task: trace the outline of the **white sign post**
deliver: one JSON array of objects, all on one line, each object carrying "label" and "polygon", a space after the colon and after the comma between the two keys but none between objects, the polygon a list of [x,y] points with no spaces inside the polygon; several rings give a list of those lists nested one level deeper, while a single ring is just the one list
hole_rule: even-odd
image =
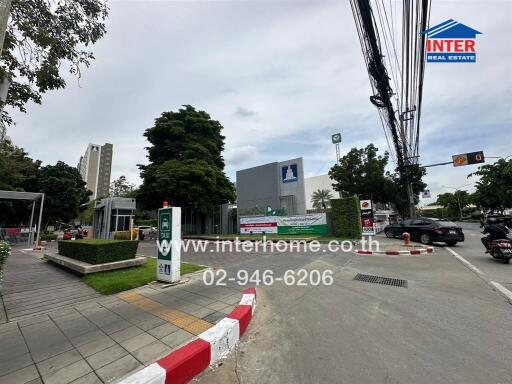
[{"label": "white sign post", "polygon": [[181,276],[180,272],[181,260],[181,207],[172,207],[170,208],[163,208],[159,209],[158,218],[158,235],[157,246],[158,250],[157,261],[157,280],[171,283],[180,281]]}]

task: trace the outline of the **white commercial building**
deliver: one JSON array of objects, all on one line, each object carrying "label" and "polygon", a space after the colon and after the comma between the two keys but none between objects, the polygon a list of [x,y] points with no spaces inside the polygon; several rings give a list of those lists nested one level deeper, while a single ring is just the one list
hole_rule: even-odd
[{"label": "white commercial building", "polygon": [[95,144],[89,144],[84,155],[80,157],[80,160],[77,167],[83,179],[87,183],[86,188],[92,192],[91,199],[92,200],[103,197],[107,197],[109,192],[112,162],[113,148],[112,144],[107,143],[102,146]]}]

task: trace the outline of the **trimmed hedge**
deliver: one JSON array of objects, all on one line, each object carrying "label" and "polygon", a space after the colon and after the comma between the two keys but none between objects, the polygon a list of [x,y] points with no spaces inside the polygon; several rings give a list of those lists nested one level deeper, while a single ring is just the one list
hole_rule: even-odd
[{"label": "trimmed hedge", "polygon": [[138,241],[112,240],[99,240],[80,240],[72,241],[70,240],[58,242],[58,253],[63,256],[69,257],[77,260],[91,264],[99,264],[124,260],[135,258],[138,244]]},{"label": "trimmed hedge", "polygon": [[[130,240],[130,231],[119,231],[114,233],[114,240]],[[135,239],[135,236],[134,237]]]},{"label": "trimmed hedge", "polygon": [[49,234],[48,233],[44,233],[40,235],[40,240],[44,241],[48,241],[57,240],[57,234],[53,233]]},{"label": "trimmed hedge", "polygon": [[362,229],[360,207],[359,200],[355,195],[354,197],[331,199],[331,212],[332,228],[333,234],[337,237],[356,239],[360,239],[362,236]]}]

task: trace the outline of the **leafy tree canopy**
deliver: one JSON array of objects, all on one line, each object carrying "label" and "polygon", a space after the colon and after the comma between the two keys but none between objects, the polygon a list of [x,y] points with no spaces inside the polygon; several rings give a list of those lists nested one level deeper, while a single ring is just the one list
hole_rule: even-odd
[{"label": "leafy tree canopy", "polygon": [[[332,185],[336,191],[347,194],[350,196],[356,195],[364,198],[370,198],[375,202],[393,204],[399,213],[406,215],[408,210],[407,187],[405,180],[401,178],[398,172],[390,173],[385,170],[389,160],[387,151],[382,156],[378,154],[378,149],[372,143],[366,147],[361,149],[353,148],[344,156],[340,159],[339,163],[333,166],[329,172],[330,177],[336,182]],[[425,169],[417,166],[411,166],[408,168],[415,198],[417,204],[419,200],[419,194],[427,186],[422,182],[422,178],[426,173]]]},{"label": "leafy tree canopy", "polygon": [[128,182],[125,176],[121,175],[118,179],[114,180],[110,185],[109,191],[109,195],[115,197],[129,197],[133,194],[135,189],[135,185]]},{"label": "leafy tree canopy", "polygon": [[475,175],[481,178],[476,184],[476,190],[473,195],[475,204],[481,208],[490,211],[497,211],[502,212],[507,208],[512,207],[512,160],[499,159],[496,163],[483,165],[475,172],[469,175],[468,178]]},{"label": "leafy tree canopy", "polygon": [[[70,73],[80,76],[81,68],[89,66],[90,62],[94,57],[87,47],[99,40],[105,33],[105,20],[108,12],[105,0],[12,0],[9,22],[1,55],[0,70],[0,81],[8,76],[11,80],[6,104],[25,113],[25,104],[30,101],[41,104],[42,94],[48,91],[65,87],[63,72],[66,62]],[[5,110],[2,115],[2,120],[8,124],[13,122]]]},{"label": "leafy tree canopy", "polygon": [[15,190],[24,191],[26,186],[26,180],[35,174],[40,166],[40,161],[35,161],[29,157],[27,152],[13,144],[10,140],[7,138],[0,142],[0,190]]},{"label": "leafy tree canopy", "polygon": [[341,157],[339,163],[333,166],[329,172],[329,175],[335,182],[333,186],[335,190],[351,196],[355,195],[370,198],[374,201],[384,203],[388,202],[389,198],[386,192],[389,187],[390,180],[385,171],[389,157],[386,151],[383,156],[378,155],[378,150],[373,144],[369,144],[366,148],[352,148],[345,156]]},{"label": "leafy tree canopy", "polygon": [[452,216],[458,216],[459,218],[462,214],[462,210],[469,205],[472,201],[472,196],[466,191],[458,190],[453,193],[445,193],[438,195],[437,204],[442,206],[448,210],[448,214]]},{"label": "leafy tree canopy", "polygon": [[29,181],[34,184],[31,190],[45,193],[45,197],[43,217],[44,223],[53,222],[68,222],[78,217],[82,205],[89,201],[89,197],[92,193],[86,189],[86,185],[77,169],[60,161],[53,165],[48,165],[40,168],[35,176]]},{"label": "leafy tree canopy", "polygon": [[[387,191],[389,200],[395,207],[398,212],[403,216],[407,216],[409,208],[408,198],[407,183],[405,179],[399,175],[398,169],[394,173],[390,175],[392,182],[391,186]],[[422,180],[426,173],[426,169],[417,165],[408,166],[409,178],[411,183],[414,199],[414,203],[418,205],[419,199],[419,194],[424,191],[427,185]]]},{"label": "leafy tree canopy", "polygon": [[168,200],[173,206],[194,206],[203,211],[207,211],[213,207],[235,199],[234,187],[225,174],[222,153],[224,146],[224,137],[221,133],[222,127],[220,123],[214,120],[204,111],[199,111],[188,105],[176,112],[165,112],[155,120],[155,125],[145,131],[144,135],[151,145],[147,148],[150,165],[139,165],[143,182],[139,194],[139,199],[147,209],[154,209],[160,206],[163,200]]},{"label": "leafy tree canopy", "polygon": [[[68,222],[77,217],[81,205],[88,201],[90,192],[86,190],[85,185],[77,169],[69,166],[62,162],[52,165],[41,167],[41,162],[32,160],[23,149],[13,145],[9,139],[5,139],[0,145],[0,189],[7,190],[45,193],[45,200],[43,216],[43,223],[50,221],[59,221]],[[29,202],[21,201],[0,201],[0,225],[17,225],[21,223],[27,224],[30,213]]]}]

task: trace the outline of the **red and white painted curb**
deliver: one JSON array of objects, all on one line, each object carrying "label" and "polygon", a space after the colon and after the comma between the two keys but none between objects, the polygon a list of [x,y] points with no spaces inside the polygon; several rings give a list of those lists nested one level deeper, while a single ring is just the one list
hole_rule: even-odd
[{"label": "red and white painted curb", "polygon": [[256,305],[256,291],[254,287],[243,290],[243,295],[239,305],[225,318],[218,322],[215,326],[200,334],[197,338],[154,363],[122,380],[117,384],[177,384],[186,383],[211,365],[226,357],[246,330],[252,318]]},{"label": "red and white painted curb", "polygon": [[355,253],[359,255],[371,256],[372,255],[395,256],[418,256],[423,254],[434,253],[434,247],[426,247],[418,248],[406,250],[396,250],[376,251],[360,250],[356,250]]}]

